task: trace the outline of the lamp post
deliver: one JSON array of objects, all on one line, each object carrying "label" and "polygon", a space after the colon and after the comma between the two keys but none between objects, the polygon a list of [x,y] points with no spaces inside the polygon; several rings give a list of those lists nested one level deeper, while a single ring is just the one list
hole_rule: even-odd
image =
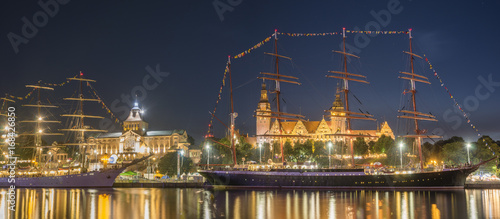
[{"label": "lamp post", "polygon": [[262,152],[261,154],[262,143],[259,143],[259,154],[260,152],[259,160],[259,164],[263,163],[262,162],[261,160],[262,158]]},{"label": "lamp post", "polygon": [[471,143],[467,143],[467,148],[468,162],[470,165],[470,158],[469,149],[471,145],[469,144]]},{"label": "lamp post", "polygon": [[[182,155],[181,160],[181,168],[183,165],[184,151],[183,149],[181,152],[181,157]],[[185,181],[187,178],[186,176]]]},{"label": "lamp post", "polygon": [[208,169],[210,162],[209,164],[210,155],[209,151],[210,147],[209,149],[209,145],[207,142],[206,146],[207,152],[207,167]]},{"label": "lamp post", "polygon": [[400,146],[400,162],[401,170],[403,168],[402,159],[403,161],[402,152],[403,144],[401,141]]},{"label": "lamp post", "polygon": [[331,169],[331,154],[332,142],[330,142],[332,141],[328,142],[329,154],[328,159],[329,157],[329,169]]},{"label": "lamp post", "polygon": [[151,167],[151,171],[154,175],[155,173],[155,162],[156,158],[153,157],[153,165]]},{"label": "lamp post", "polygon": [[95,170],[96,172],[98,167],[97,158],[97,150],[94,150],[95,157],[95,161],[96,159],[94,166],[95,166]]},{"label": "lamp post", "polygon": [[177,158],[177,177],[178,181],[180,177],[180,158],[181,154],[183,157],[183,152],[184,154],[183,150],[179,150],[177,154],[178,155]]}]

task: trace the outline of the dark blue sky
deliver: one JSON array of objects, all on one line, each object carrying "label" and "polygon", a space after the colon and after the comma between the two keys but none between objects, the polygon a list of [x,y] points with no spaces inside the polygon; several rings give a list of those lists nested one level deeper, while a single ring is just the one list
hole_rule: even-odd
[{"label": "dark blue sky", "polygon": [[[227,57],[242,52],[272,34],[275,28],[282,32],[338,32],[343,27],[364,30],[366,25],[376,20],[371,12],[389,11],[388,4],[399,4],[382,30],[403,30],[413,28],[416,53],[427,55],[446,85],[461,104],[469,100],[466,110],[481,133],[500,139],[498,114],[500,86],[485,87],[479,77],[500,82],[497,63],[500,48],[498,23],[500,4],[496,1],[407,1],[324,1],[313,3],[302,1],[258,1],[242,0],[222,14],[222,21],[211,1],[72,1],[60,6],[45,23],[40,16],[38,32],[23,36],[23,16],[32,22],[42,9],[36,1],[27,2],[9,1],[0,8],[0,68],[2,72],[0,92],[23,95],[29,91],[23,85],[40,80],[57,83],[82,71],[88,77],[99,81],[94,85],[109,107],[116,100],[115,114],[121,115],[121,96],[130,94],[149,74],[145,67],[159,68],[161,72],[170,72],[157,87],[148,91],[143,103],[151,129],[184,129],[198,140],[205,134],[209,120],[208,111],[213,110]],[[282,73],[300,77],[301,86],[286,85],[282,88],[288,112],[305,114],[310,120],[318,120],[333,101],[337,80],[324,78],[327,70],[339,70],[340,59],[330,51],[338,50],[342,37],[337,36],[292,38],[281,35],[279,42],[280,53],[293,58],[293,63],[282,61]],[[396,112],[401,103],[401,93],[405,83],[397,78],[397,72],[407,70],[407,58],[400,52],[408,49],[408,35],[381,35],[373,38],[360,51],[361,60],[352,71],[367,75],[370,85],[351,84],[351,90],[362,102],[361,108],[375,115],[379,122],[387,120],[395,132],[399,125],[396,119]],[[236,123],[243,133],[255,134],[255,119],[251,116],[259,99],[260,81],[256,79],[260,71],[272,71],[272,59],[262,54],[273,50],[271,41],[242,59],[233,60],[233,75],[236,111],[240,114]],[[423,62],[416,65],[419,73],[428,77],[432,85],[419,85],[419,108],[424,112],[431,112],[439,118],[439,123],[425,123],[424,128],[440,128],[445,136],[461,135],[467,140],[476,140],[476,134],[459,114],[445,112],[454,109],[453,102]],[[27,42],[19,45],[17,54],[8,38],[9,32],[25,38]],[[230,107],[226,93],[218,108],[218,116],[225,119]],[[376,128],[376,123],[354,123],[354,129]],[[356,46],[355,37],[351,33],[346,42]],[[230,5],[226,0],[219,0],[222,4]],[[98,112],[99,108],[88,110]]]}]

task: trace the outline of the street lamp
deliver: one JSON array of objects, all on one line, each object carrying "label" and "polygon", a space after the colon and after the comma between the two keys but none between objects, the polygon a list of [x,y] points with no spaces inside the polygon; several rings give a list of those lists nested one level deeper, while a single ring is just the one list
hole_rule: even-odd
[{"label": "street lamp", "polygon": [[180,158],[181,154],[183,157],[184,152],[183,150],[179,150],[177,158],[177,178],[179,181],[180,177]]},{"label": "street lamp", "polygon": [[329,157],[329,169],[331,169],[331,153],[332,143],[330,140],[328,143],[329,154],[328,159]]},{"label": "street lamp", "polygon": [[153,170],[150,172],[155,173],[155,169],[156,163],[155,162],[156,158],[154,156],[153,158],[153,163],[155,163],[151,166],[151,170]]},{"label": "street lamp", "polygon": [[209,150],[210,148],[208,143],[206,144],[207,154],[208,152],[207,157],[207,167],[208,169],[210,162],[209,164],[210,155]]},{"label": "street lamp", "polygon": [[402,152],[403,144],[401,141],[400,146],[400,162],[401,170],[403,168],[402,159],[403,161]]},{"label": "street lamp", "polygon": [[263,163],[262,162],[261,160],[262,158],[262,152],[261,154],[262,143],[259,143],[259,151],[260,155],[259,160],[259,164]]},{"label": "street lamp", "polygon": [[469,149],[471,145],[469,144],[471,143],[467,143],[467,149],[468,161],[469,165],[471,163],[470,160],[470,156]]},{"label": "street lamp", "polygon": [[95,161],[96,159],[95,164],[95,170],[96,172],[98,167],[97,164],[97,151],[95,148],[94,152],[95,156]]},{"label": "street lamp", "polygon": [[184,151],[185,150],[181,150],[181,157],[182,155],[181,160],[181,168],[183,165]]}]

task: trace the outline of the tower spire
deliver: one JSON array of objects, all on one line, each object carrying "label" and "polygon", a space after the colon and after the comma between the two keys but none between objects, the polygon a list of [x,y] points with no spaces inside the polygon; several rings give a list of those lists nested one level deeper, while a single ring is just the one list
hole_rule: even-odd
[{"label": "tower spire", "polygon": [[139,107],[139,103],[137,99],[137,97],[134,103],[134,106],[130,111],[129,115],[123,123],[123,132],[125,132],[131,130],[141,135],[146,133],[148,128],[148,124],[144,119],[143,114],[143,110]]},{"label": "tower spire", "polygon": [[266,85],[263,81],[261,91],[260,102],[269,102],[268,99],[267,91],[266,86]]},{"label": "tower spire", "polygon": [[332,105],[333,110],[343,111],[343,103],[341,99],[340,93],[341,93],[340,85],[338,82],[337,85],[335,99]]},{"label": "tower spire", "polygon": [[140,107],[138,106],[138,102],[137,93],[135,96],[134,107],[135,108],[136,107]]}]

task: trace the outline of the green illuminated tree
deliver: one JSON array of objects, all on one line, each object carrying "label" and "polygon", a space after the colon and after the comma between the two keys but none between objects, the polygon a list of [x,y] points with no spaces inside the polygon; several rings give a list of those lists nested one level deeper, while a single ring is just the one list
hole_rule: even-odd
[{"label": "green illuminated tree", "polygon": [[[499,145],[488,136],[484,136],[479,138],[475,144],[471,144],[470,153],[471,159],[471,163],[475,164],[492,158],[500,154],[500,149]],[[496,162],[492,161],[481,166],[481,170],[498,174],[500,173],[497,167],[498,159]]]},{"label": "green illuminated tree", "polygon": [[443,146],[442,153],[442,158],[446,165],[458,165],[463,164],[467,162],[467,152],[465,143],[457,141],[457,142],[448,143]]},{"label": "green illuminated tree", "polygon": [[363,155],[367,153],[368,151],[368,145],[363,138],[358,137],[353,143],[354,145],[353,144],[354,149],[354,153],[357,155]]},{"label": "green illuminated tree", "polygon": [[[166,154],[161,158],[160,159],[158,165],[158,169],[161,173],[169,176],[173,176],[177,175],[177,152],[171,152]],[[192,158],[180,156],[180,160],[181,166],[180,172],[181,174],[186,173],[186,174],[194,171],[194,166],[193,161],[190,159]]]},{"label": "green illuminated tree", "polygon": [[235,146],[236,148],[236,152],[237,162],[241,164],[243,163],[243,158],[245,158],[245,161],[249,161],[252,160],[254,152],[254,149],[251,144],[250,144],[246,142],[244,137],[240,137],[240,138],[237,145]]},{"label": "green illuminated tree", "polygon": [[385,153],[393,148],[395,143],[393,139],[389,136],[381,135],[381,136],[375,143],[373,147],[373,152],[376,153]]}]

